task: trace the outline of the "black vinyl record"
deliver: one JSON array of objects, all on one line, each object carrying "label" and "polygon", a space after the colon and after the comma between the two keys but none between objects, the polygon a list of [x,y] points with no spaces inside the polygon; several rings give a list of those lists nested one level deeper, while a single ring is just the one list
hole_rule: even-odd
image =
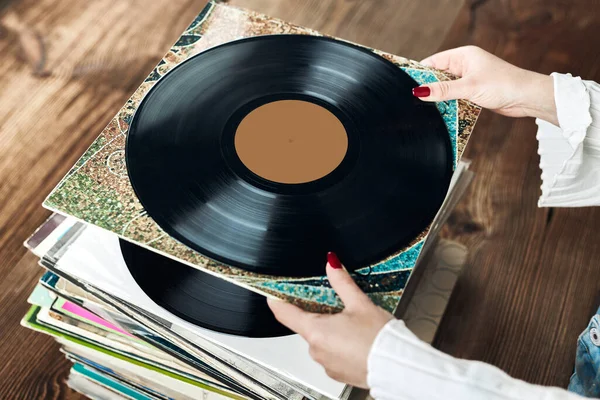
[{"label": "black vinyl record", "polygon": [[292,333],[275,319],[266,302],[265,297],[219,278],[190,267],[124,240],[119,241],[124,260],[132,276],[143,291],[158,305],[177,316],[198,326],[219,332],[250,337],[277,337],[291,334]]},{"label": "black vinyl record", "polygon": [[[403,71],[392,63],[366,49],[329,38],[299,35],[272,35],[234,41],[212,48],[181,63],[157,82],[142,101],[131,123],[126,144],[126,159],[129,176],[135,192],[146,211],[169,235],[202,254],[219,262],[257,273],[286,276],[314,276],[323,275],[327,251],[335,251],[350,271],[385,259],[413,241],[433,220],[446,195],[453,169],[453,155],[447,128],[436,106],[416,99],[410,91],[418,85]],[[246,168],[236,153],[234,139],[237,127],[246,115],[261,105],[283,99],[308,101],[326,108],[342,122],[348,136],[348,151],[339,166],[325,177],[308,183],[282,184],[263,179]]]}]

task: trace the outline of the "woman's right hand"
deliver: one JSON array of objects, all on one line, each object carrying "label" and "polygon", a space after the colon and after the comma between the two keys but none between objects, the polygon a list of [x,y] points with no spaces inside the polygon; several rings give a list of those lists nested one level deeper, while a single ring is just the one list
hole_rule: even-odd
[{"label": "woman's right hand", "polygon": [[443,70],[461,78],[453,81],[444,81],[426,85],[414,89],[413,94],[425,101],[432,101],[436,102],[457,99],[463,99],[468,100],[482,107],[510,117],[533,117],[542,119],[558,126],[558,121],[554,96],[554,86],[552,77],[519,68],[475,46],[466,46],[442,52],[429,57],[422,61],[424,65]]}]

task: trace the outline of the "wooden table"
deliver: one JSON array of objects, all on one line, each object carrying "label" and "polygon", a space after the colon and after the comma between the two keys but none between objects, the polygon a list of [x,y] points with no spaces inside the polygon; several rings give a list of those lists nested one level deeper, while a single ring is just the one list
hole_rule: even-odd
[{"label": "wooden table", "polygon": [[[49,215],[39,204],[130,95],[205,3],[201,0],[89,0],[0,0],[0,231],[0,394],[1,399],[24,398],[81,398],[63,385],[69,367],[51,338],[21,328],[17,323],[27,310],[26,299],[41,273],[33,257],[27,254],[21,243]],[[459,357],[482,360],[496,365],[516,377],[539,384],[565,386],[572,369],[576,339],[598,303],[600,264],[600,236],[595,227],[600,225],[600,209],[539,209],[536,205],[540,183],[534,121],[514,120],[484,112],[465,155],[472,160],[477,179],[445,229],[445,235],[469,246],[471,254],[435,343],[442,350]],[[233,0],[233,4],[245,6],[357,42],[418,60],[438,49],[473,43],[525,68],[546,72],[571,72],[600,82],[600,18],[595,0],[405,0]]]}]

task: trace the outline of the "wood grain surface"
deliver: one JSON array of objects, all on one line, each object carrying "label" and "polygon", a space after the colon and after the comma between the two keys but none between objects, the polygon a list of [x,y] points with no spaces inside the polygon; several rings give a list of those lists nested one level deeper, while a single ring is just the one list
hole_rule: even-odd
[{"label": "wood grain surface", "polygon": [[[66,0],[5,0],[0,3],[0,271],[3,278],[0,284],[0,399],[81,399],[64,384],[69,366],[50,337],[21,328],[18,323],[27,310],[26,299],[42,272],[33,257],[26,253],[22,243],[49,214],[40,205],[45,197],[115,114],[205,4],[203,0],[96,0],[88,1]],[[462,0],[411,0],[400,2],[389,0],[354,1],[346,0],[235,0],[233,4],[263,12],[355,41],[414,58],[423,57],[439,47],[460,9]]]},{"label": "wood grain surface", "polygon": [[[477,173],[471,190],[454,214],[445,234],[469,246],[470,256],[441,326],[436,344],[442,350],[459,357],[482,360],[498,366],[513,376],[535,383],[565,387],[572,373],[577,338],[599,304],[600,280],[600,208],[564,209],[539,209],[537,203],[541,184],[534,120],[515,120],[484,111],[464,156],[473,160],[472,169]],[[479,0],[464,7],[442,48],[451,48],[468,43],[478,45],[519,66],[545,73],[567,72],[600,82],[600,15],[597,1],[497,0]]]},{"label": "wood grain surface", "polygon": [[[39,206],[46,195],[102,129],[202,7],[205,1],[77,0],[5,0],[0,2],[0,271],[0,399],[80,399],[64,385],[69,366],[50,337],[23,329],[17,324],[27,310],[26,299],[40,274],[34,258],[26,253],[21,243],[49,214]],[[576,337],[584,327],[598,301],[599,286],[600,235],[594,228],[600,224],[600,209],[549,210],[536,208],[540,185],[534,121],[512,120],[484,112],[465,155],[472,160],[476,178],[471,191],[454,214],[444,234],[470,246],[469,262],[454,295],[435,344],[452,355],[491,362],[515,376],[536,383],[565,386],[572,369]],[[563,71],[600,81],[600,17],[595,0],[470,0],[465,3],[458,0],[233,0],[233,4],[247,7],[383,50],[418,59],[439,49],[474,43],[520,66],[546,72]]]}]

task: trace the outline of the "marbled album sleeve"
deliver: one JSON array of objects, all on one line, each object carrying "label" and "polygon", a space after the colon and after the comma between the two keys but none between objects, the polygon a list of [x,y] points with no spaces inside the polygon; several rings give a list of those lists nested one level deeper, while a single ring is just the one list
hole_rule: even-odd
[{"label": "marbled album sleeve", "polygon": [[[263,15],[210,1],[80,159],[46,199],[43,206],[58,213],[70,215],[90,224],[96,225],[133,242],[260,293],[285,299],[311,311],[324,312],[339,308],[341,304],[325,277],[289,278],[254,274],[210,260],[176,241],[163,232],[147,214],[135,195],[130,183],[125,165],[125,143],[129,125],[141,100],[158,79],[184,60],[204,50],[236,39],[271,34],[301,34],[321,36],[318,32]],[[387,259],[356,271],[355,280],[376,303],[391,311],[396,307],[414,267],[428,233],[427,229],[408,246]],[[480,112],[480,108],[466,101],[449,101],[436,104],[447,126],[455,156],[455,166],[460,158]],[[452,79],[447,74],[422,66],[411,60],[370,49],[398,66],[420,84]]]}]

